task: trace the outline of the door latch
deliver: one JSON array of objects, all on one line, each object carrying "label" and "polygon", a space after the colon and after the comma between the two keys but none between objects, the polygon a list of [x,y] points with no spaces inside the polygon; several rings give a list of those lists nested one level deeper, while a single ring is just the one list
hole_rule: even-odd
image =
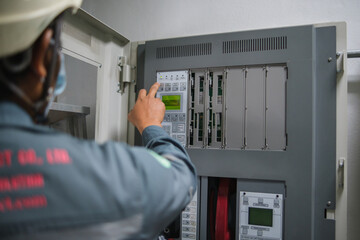
[{"label": "door latch", "polygon": [[345,173],[344,174],[345,165],[344,167],[345,163],[345,158],[340,158],[338,161],[338,186],[339,188],[343,188],[344,186],[344,175]]}]

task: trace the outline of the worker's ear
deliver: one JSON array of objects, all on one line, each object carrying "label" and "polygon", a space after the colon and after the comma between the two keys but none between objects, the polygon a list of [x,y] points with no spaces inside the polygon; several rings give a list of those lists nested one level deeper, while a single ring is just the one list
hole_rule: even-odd
[{"label": "worker's ear", "polygon": [[47,72],[46,68],[49,63],[47,62],[49,61],[48,54],[48,50],[53,33],[54,32],[50,29],[46,29],[36,42],[33,49],[32,61],[31,66],[35,74],[43,78],[46,77]]}]

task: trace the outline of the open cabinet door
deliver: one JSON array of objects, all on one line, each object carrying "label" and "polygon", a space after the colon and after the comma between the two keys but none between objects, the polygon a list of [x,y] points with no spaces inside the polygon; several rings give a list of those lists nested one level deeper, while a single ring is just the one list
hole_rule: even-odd
[{"label": "open cabinet door", "polygon": [[[103,142],[109,140],[122,141],[126,142],[128,133],[127,121],[129,94],[129,85],[120,84],[124,65],[129,66],[130,56],[130,41],[80,8],[76,15],[66,15],[62,31],[62,51],[65,55],[67,78],[67,89],[62,95],[58,96],[51,109],[50,119],[52,119],[52,125],[68,132],[78,137],[94,139],[98,142]],[[127,77],[131,77],[131,67],[130,70]],[[59,123],[64,120],[66,123]]]},{"label": "open cabinet door", "polygon": [[345,22],[337,22],[333,23],[329,23],[317,24],[318,27],[336,26],[336,50],[337,54],[336,65],[336,69],[337,73],[336,78],[336,154],[336,160],[334,164],[336,168],[336,206],[335,210],[327,209],[324,214],[325,219],[330,220],[335,220],[336,224],[335,234],[336,232],[336,240],[348,239],[348,214],[348,145],[348,135],[347,137],[348,129],[348,111],[347,106],[348,92],[347,69],[347,27]]}]

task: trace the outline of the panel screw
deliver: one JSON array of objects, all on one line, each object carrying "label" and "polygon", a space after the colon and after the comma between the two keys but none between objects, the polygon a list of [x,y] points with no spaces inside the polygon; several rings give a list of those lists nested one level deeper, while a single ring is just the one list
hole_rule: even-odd
[{"label": "panel screw", "polygon": [[328,201],[327,204],[327,206],[331,206],[331,201]]},{"label": "panel screw", "polygon": [[332,60],[332,58],[330,56],[328,59],[328,62],[331,62]]}]

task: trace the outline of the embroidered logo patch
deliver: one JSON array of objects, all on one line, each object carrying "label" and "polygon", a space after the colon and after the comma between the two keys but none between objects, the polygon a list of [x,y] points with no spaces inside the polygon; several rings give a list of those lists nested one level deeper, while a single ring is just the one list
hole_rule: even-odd
[{"label": "embroidered logo patch", "polygon": [[156,153],[150,150],[149,151],[149,152],[162,166],[166,168],[170,168],[171,166],[171,165],[170,161]]}]

